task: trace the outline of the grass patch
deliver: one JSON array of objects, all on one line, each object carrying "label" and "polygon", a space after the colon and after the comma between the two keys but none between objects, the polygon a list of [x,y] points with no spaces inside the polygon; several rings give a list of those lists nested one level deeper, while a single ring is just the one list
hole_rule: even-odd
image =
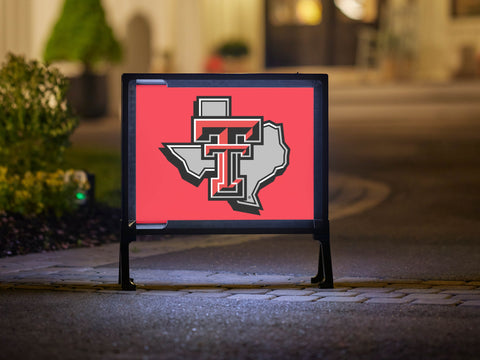
[{"label": "grass patch", "polygon": [[108,149],[88,148],[71,146],[65,153],[65,162],[64,169],[72,169],[84,170],[95,175],[95,197],[96,201],[110,206],[119,208],[121,205],[121,152]]}]

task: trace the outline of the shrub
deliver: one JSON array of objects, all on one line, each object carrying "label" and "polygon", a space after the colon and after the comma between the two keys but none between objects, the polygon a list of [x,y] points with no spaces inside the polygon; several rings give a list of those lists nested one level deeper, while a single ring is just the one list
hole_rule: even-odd
[{"label": "shrub", "polygon": [[34,172],[27,171],[23,176],[18,175],[8,176],[6,167],[0,167],[0,211],[23,214],[28,216],[42,214],[52,214],[58,217],[74,209],[76,205],[76,200],[75,195],[77,191],[86,191],[89,187],[89,183],[75,177],[73,170],[58,170],[50,173],[42,171]]},{"label": "shrub", "polygon": [[37,61],[26,61],[23,57],[9,54],[6,62],[0,70],[0,164],[7,167],[9,175],[22,175],[28,171],[53,171],[59,167],[63,159],[64,152],[69,143],[69,138],[78,124],[77,118],[73,116],[71,109],[66,99],[66,94],[68,87],[67,80],[57,69],[44,65]]},{"label": "shrub", "polygon": [[59,216],[75,207],[75,191],[88,188],[88,184],[83,184],[74,178],[72,171],[57,170],[62,164],[64,152],[69,144],[69,138],[78,124],[78,119],[74,117],[66,99],[68,86],[66,78],[57,70],[34,60],[26,61],[23,57],[9,54],[6,62],[0,70],[0,211],[17,213],[29,216],[44,213]]},{"label": "shrub", "polygon": [[61,14],[53,29],[46,46],[44,53],[44,60],[49,61],[63,60],[66,61],[80,61],[84,66],[86,71],[91,70],[95,64],[103,62],[117,62],[121,60],[122,54],[121,46],[115,37],[111,27],[107,24],[105,13],[100,0],[65,0]]},{"label": "shrub", "polygon": [[249,47],[248,47],[247,43],[241,40],[232,40],[224,43],[218,48],[217,53],[224,57],[240,57],[248,55],[249,51]]}]

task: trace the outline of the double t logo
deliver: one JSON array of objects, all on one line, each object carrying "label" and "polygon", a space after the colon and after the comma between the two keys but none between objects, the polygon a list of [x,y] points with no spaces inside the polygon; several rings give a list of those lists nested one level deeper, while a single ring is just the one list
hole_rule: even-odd
[{"label": "double t logo", "polygon": [[245,198],[245,187],[246,175],[240,174],[240,160],[253,159],[253,145],[261,145],[263,138],[263,117],[235,117],[231,116],[230,98],[211,98],[201,97],[195,103],[195,114],[192,118],[192,143],[202,144],[202,158],[215,160],[216,174],[210,177],[209,200],[220,200],[241,199]]},{"label": "double t logo", "polygon": [[259,190],[274,180],[276,176],[282,174],[288,165],[289,149],[283,141],[283,126],[270,121],[264,122],[263,116],[231,116],[231,97],[211,97],[201,96],[194,103],[194,114],[191,119],[191,143],[163,143],[164,147],[160,149],[167,159],[178,168],[183,179],[198,187],[204,178],[209,178],[209,187],[208,200],[228,201],[234,210],[250,213],[257,214],[263,209],[258,197]]}]

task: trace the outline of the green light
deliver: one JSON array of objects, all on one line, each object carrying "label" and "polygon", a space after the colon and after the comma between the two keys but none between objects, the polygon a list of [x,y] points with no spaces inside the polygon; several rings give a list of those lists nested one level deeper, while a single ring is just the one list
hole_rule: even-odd
[{"label": "green light", "polygon": [[76,194],[76,198],[79,200],[85,200],[86,198],[86,194],[79,192],[77,193]]}]

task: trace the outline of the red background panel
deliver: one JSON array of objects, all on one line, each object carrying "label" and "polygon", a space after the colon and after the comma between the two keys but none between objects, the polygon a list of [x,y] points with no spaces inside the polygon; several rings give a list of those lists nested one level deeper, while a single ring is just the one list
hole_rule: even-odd
[{"label": "red background panel", "polygon": [[[169,220],[289,220],[313,219],[314,195],[313,173],[314,135],[313,88],[200,88],[168,87],[164,85],[136,85],[136,222],[141,223],[163,223]],[[198,188],[182,179],[177,168],[167,160],[159,149],[163,143],[189,143],[191,139],[191,119],[194,109],[194,102],[197,96],[232,96],[232,116],[264,116],[264,120],[283,124],[284,139],[290,150],[289,165],[283,174],[276,177],[274,181],[259,191],[258,196],[264,209],[258,215],[234,211],[226,201],[208,201],[208,179],[204,179]]]}]

